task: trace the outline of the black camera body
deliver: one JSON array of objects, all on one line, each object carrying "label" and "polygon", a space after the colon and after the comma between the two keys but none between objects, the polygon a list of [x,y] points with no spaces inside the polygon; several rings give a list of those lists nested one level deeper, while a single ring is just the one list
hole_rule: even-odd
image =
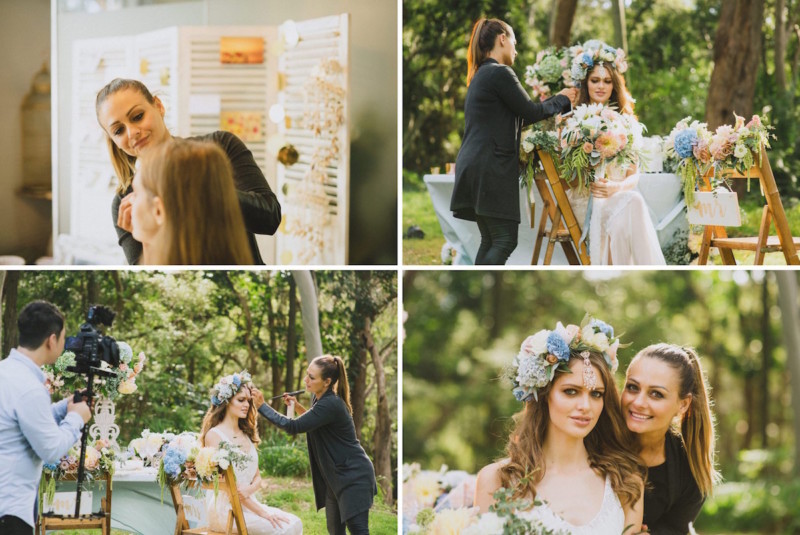
[{"label": "black camera body", "polygon": [[93,367],[97,373],[103,361],[114,367],[118,367],[120,360],[119,346],[113,337],[102,335],[97,329],[97,325],[111,326],[115,317],[115,313],[107,307],[100,305],[92,305],[87,312],[86,323],[81,325],[79,333],[66,339],[65,348],[74,353],[76,363],[74,367],[70,367],[69,371],[86,375]]}]

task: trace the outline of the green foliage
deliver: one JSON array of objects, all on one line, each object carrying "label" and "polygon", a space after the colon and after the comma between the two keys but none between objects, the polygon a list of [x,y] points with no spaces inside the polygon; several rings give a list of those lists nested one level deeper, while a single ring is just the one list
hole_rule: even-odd
[{"label": "green foliage", "polygon": [[270,433],[268,438],[259,445],[259,466],[260,470],[270,476],[291,477],[301,477],[306,478],[310,477],[310,465],[304,436],[293,439],[278,431]]},{"label": "green foliage", "polygon": [[792,534],[800,531],[800,519],[796,512],[800,506],[800,480],[768,479],[754,482],[734,482],[722,484],[706,502],[695,524],[696,529],[700,533],[732,530],[777,534]]}]

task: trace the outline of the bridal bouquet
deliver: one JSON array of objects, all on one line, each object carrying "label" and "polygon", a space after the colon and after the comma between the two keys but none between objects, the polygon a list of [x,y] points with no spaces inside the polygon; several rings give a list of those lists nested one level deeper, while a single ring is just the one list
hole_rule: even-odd
[{"label": "bridal bouquet", "polygon": [[573,85],[569,67],[572,60],[571,50],[565,47],[557,49],[553,46],[541,51],[537,55],[535,64],[526,67],[525,76],[525,83],[532,88],[532,99],[544,100],[564,89]]},{"label": "bridal bouquet", "polygon": [[[136,391],[137,387],[135,379],[142,370],[147,359],[142,351],[134,360],[132,347],[124,342],[118,342],[120,355],[120,362],[118,367],[112,367],[106,361],[101,362],[101,368],[114,373],[116,377],[100,378],[95,378],[94,391],[112,401],[122,394],[130,394]],[[74,391],[85,388],[85,380],[82,376],[69,371],[68,368],[76,364],[76,355],[71,351],[65,351],[57,360],[55,364],[42,366],[50,393],[58,393],[65,397],[71,395]]]},{"label": "bridal bouquet", "polygon": [[[80,443],[76,443],[57,464],[43,464],[43,470],[44,484],[40,486],[40,495],[46,498],[46,503],[52,503],[54,497],[57,480],[76,476],[78,471],[80,456]],[[84,467],[86,480],[90,481],[98,478],[108,473],[114,475],[115,452],[105,440],[99,439],[95,441],[89,440],[86,446]]]},{"label": "bridal bouquet", "polygon": [[560,121],[561,131],[560,150],[561,175],[568,181],[578,180],[578,189],[587,189],[591,183],[605,175],[605,168],[609,163],[624,168],[639,161],[643,151],[642,136],[645,127],[631,115],[621,114],[612,107],[596,104],[587,104],[576,107],[572,116]]},{"label": "bridal bouquet", "polygon": [[529,509],[534,505],[541,505],[537,500],[533,504],[529,501],[512,499],[513,491],[509,489],[499,489],[493,496],[496,502],[487,513],[479,514],[477,507],[463,507],[455,509],[445,509],[435,512],[431,509],[424,509],[417,514],[415,520],[405,532],[409,535],[441,535],[446,534],[475,535],[568,535],[567,531],[548,529],[540,520],[527,518],[517,512]]},{"label": "bridal bouquet", "polygon": [[677,173],[681,178],[685,198],[688,205],[693,205],[694,192],[697,187],[697,182],[708,170],[713,162],[710,146],[712,141],[712,134],[708,131],[706,123],[701,123],[695,120],[691,122],[691,117],[687,117],[677,123],[670,133],[665,144],[665,153],[669,159],[677,159]]}]

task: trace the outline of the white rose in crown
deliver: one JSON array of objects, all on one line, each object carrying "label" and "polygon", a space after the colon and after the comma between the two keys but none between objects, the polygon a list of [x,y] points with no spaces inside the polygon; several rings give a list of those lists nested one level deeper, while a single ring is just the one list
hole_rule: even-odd
[{"label": "white rose in crown", "polygon": [[524,340],[521,346],[521,350],[526,352],[531,355],[538,355],[547,352],[547,339],[549,335],[549,331],[546,330],[542,330],[530,336]]},{"label": "white rose in crown", "polygon": [[591,324],[587,324],[581,331],[581,341],[588,345],[598,348],[602,352],[606,352],[610,346],[607,336],[601,332],[594,333],[594,328]]}]

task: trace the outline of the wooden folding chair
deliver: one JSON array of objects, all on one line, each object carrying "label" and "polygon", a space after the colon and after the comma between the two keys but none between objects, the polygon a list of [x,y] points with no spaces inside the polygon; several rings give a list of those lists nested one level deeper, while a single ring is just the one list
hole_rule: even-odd
[{"label": "wooden folding chair", "polygon": [[[81,529],[101,529],[103,535],[111,535],[111,515],[112,491],[111,478],[110,474],[106,473],[105,480],[106,495],[101,500],[101,504],[100,511],[84,517],[72,518],[64,518],[57,516],[52,516],[46,513],[40,513],[36,528],[37,535],[44,535],[48,531],[59,531]],[[63,479],[66,481],[74,481],[76,477],[70,477]],[[39,510],[43,510],[41,502]]]},{"label": "wooden folding chair", "polygon": [[552,259],[555,243],[560,243],[568,260],[571,265],[589,265],[590,261],[585,243],[580,243],[581,228],[576,218],[566,193],[567,184],[560,176],[552,158],[546,151],[537,151],[544,170],[544,175],[538,173],[534,174],[534,182],[542,198],[543,204],[531,265],[537,265],[544,237],[548,239],[543,265],[549,265]]},{"label": "wooden folding chair", "polygon": [[[724,226],[705,225],[698,264],[703,265],[707,264],[710,247],[717,247],[724,263],[728,265],[737,265],[732,250],[743,250],[755,252],[754,265],[763,265],[765,253],[782,251],[788,265],[800,265],[797,251],[800,246],[800,238],[793,238],[791,232],[765,148],[761,148],[761,166],[757,165],[750,169],[749,174],[751,178],[757,178],[767,201],[763,209],[758,235],[753,237],[728,237]],[[725,176],[731,178],[746,178],[746,176],[731,170],[723,170]],[[710,173],[704,177],[705,190],[711,190]],[[774,221],[777,232],[777,236],[770,236],[770,229]]]},{"label": "wooden folding chair", "polygon": [[[170,485],[170,491],[177,516],[174,535],[236,535],[247,535],[248,533],[241,504],[239,498],[233,466],[229,466],[221,476],[219,481],[218,492],[227,494],[231,505],[226,524],[226,531],[222,532],[216,531],[207,526],[194,528],[189,527],[182,494],[179,484]],[[212,483],[203,483],[202,488],[207,490],[214,488]],[[236,530],[232,529],[235,523]]]}]

